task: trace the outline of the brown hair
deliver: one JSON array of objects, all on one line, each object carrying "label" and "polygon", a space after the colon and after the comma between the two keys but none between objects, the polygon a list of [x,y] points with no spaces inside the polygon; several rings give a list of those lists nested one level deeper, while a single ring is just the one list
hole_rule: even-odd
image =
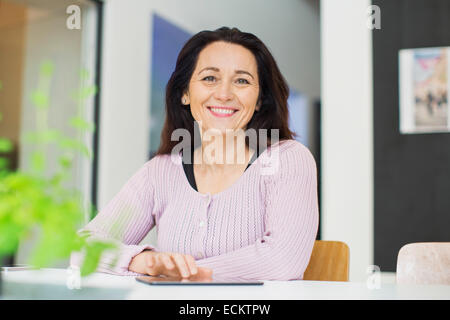
[{"label": "brown hair", "polygon": [[[288,124],[289,115],[287,101],[289,94],[289,88],[272,55],[262,41],[252,34],[243,32],[236,28],[222,27],[214,31],[202,31],[196,34],[187,41],[178,55],[175,69],[166,85],[166,114],[164,126],[162,130],[160,146],[155,155],[164,154],[170,154],[174,146],[178,144],[178,141],[171,141],[172,132],[180,128],[188,130],[191,135],[191,146],[195,145],[194,136],[194,119],[189,109],[181,103],[182,96],[187,90],[201,50],[213,42],[220,41],[241,45],[251,51],[256,59],[259,79],[260,90],[258,100],[260,107],[259,111],[255,113],[245,129],[255,129],[257,133],[259,129],[267,129],[267,148],[271,143],[271,129],[279,129],[279,140],[293,139],[296,134],[289,129]],[[259,147],[259,134],[257,143]],[[248,142],[246,137],[247,147]]]}]

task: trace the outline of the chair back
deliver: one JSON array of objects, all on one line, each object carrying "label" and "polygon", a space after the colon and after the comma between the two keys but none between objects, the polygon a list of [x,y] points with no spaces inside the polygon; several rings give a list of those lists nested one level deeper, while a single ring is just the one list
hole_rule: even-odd
[{"label": "chair back", "polygon": [[346,243],[339,241],[332,241],[316,240],[313,249],[309,263],[303,275],[303,280],[330,281],[348,281],[349,277],[349,248]]},{"label": "chair back", "polygon": [[450,242],[426,242],[424,243],[412,243],[404,245],[400,250],[397,258],[396,279],[397,283],[402,284],[441,284],[450,285]]}]

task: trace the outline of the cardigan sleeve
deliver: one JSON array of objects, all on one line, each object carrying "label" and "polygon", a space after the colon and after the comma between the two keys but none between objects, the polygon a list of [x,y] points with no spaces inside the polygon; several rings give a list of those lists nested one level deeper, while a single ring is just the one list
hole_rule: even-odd
[{"label": "cardigan sleeve", "polygon": [[[149,161],[144,166],[139,169],[125,184],[116,196],[107,204],[105,208],[98,213],[95,218],[77,232],[88,236],[88,241],[95,240],[107,240],[115,243],[118,247],[118,251],[111,252],[107,251],[103,253],[100,259],[97,271],[120,275],[140,275],[127,269],[133,257],[145,250],[156,250],[155,247],[148,245],[138,245],[142,240],[155,225],[155,221],[153,213],[153,208],[155,203],[154,196],[154,189],[149,176]],[[81,267],[83,256],[83,252],[73,252],[70,261],[71,266]]]},{"label": "cardigan sleeve", "polygon": [[303,274],[308,264],[316,236],[318,227],[317,171],[315,161],[309,150],[301,144],[296,144],[294,148],[289,148],[279,155],[279,168],[275,173],[266,176],[266,207],[263,236],[253,244],[227,253],[202,259],[196,261],[198,266],[211,268],[213,272],[213,277],[229,279],[264,280],[298,280],[303,278]]}]

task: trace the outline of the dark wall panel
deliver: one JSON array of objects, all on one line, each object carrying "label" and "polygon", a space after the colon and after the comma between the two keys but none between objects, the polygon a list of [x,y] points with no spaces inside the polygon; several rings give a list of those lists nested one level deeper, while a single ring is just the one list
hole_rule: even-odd
[{"label": "dark wall panel", "polygon": [[413,48],[443,46],[450,46],[450,0],[374,0],[371,2],[381,8],[381,29],[373,31],[374,128],[374,204],[375,264],[381,267],[381,271],[395,271],[398,251],[404,245],[411,242],[436,241],[450,241],[450,133],[415,134],[401,135],[399,129],[398,50],[406,48]]}]

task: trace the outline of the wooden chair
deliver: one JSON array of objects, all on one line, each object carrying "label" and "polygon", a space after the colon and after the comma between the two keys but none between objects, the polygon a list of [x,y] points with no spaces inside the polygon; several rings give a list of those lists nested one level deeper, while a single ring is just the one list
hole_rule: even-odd
[{"label": "wooden chair", "polygon": [[316,240],[313,249],[309,263],[303,275],[303,280],[330,281],[348,281],[349,277],[349,247],[344,242],[336,241],[332,241]]},{"label": "wooden chair", "polygon": [[450,285],[450,242],[429,242],[427,243],[412,243],[404,245],[400,250],[397,258],[396,279],[397,283],[402,284],[441,284]]}]

